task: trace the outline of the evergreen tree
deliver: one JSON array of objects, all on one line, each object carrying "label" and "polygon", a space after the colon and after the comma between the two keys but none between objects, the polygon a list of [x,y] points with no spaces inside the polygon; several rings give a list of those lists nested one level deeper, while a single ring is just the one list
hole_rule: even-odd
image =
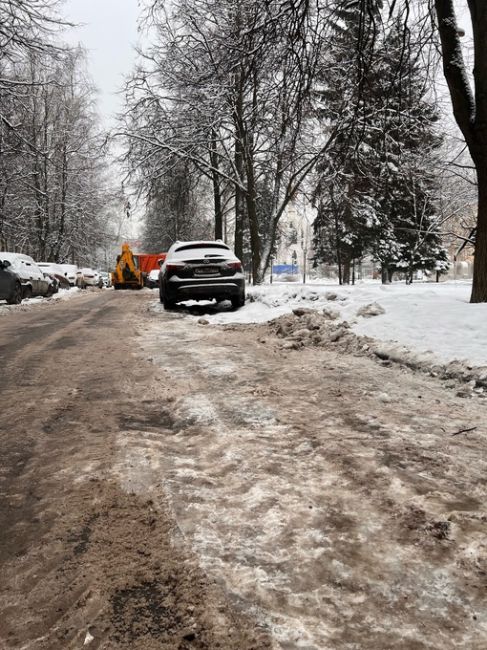
[{"label": "evergreen tree", "polygon": [[[345,2],[338,13],[341,21],[337,26],[326,70],[325,89],[323,93],[323,116],[338,133],[335,144],[322,164],[315,194],[318,216],[315,222],[315,248],[318,259],[339,264],[340,281],[349,282],[350,262],[369,252],[382,267],[384,281],[389,281],[395,271],[404,271],[410,280],[417,269],[444,271],[447,267],[446,254],[442,247],[435,223],[438,188],[434,173],[434,162],[442,143],[434,129],[438,118],[436,108],[427,98],[426,76],[414,56],[412,41],[404,42],[402,27],[394,23],[385,36],[378,32],[380,3],[373,3],[364,14],[363,2]],[[362,55],[365,46],[368,54]]]},{"label": "evergreen tree", "polygon": [[383,270],[383,279],[388,281],[394,272],[402,270],[411,281],[415,270],[436,270],[443,273],[448,268],[446,251],[442,248],[437,226],[437,216],[440,187],[435,169],[443,139],[436,133],[435,124],[438,119],[438,110],[429,99],[426,74],[414,54],[414,48],[410,42],[405,43],[402,26],[395,22],[384,39],[371,78],[374,114],[379,117],[376,140],[374,147],[377,162],[373,168],[373,192],[378,205],[377,216],[377,228],[371,251]]},{"label": "evergreen tree", "polygon": [[367,250],[378,222],[370,172],[374,163],[375,151],[368,141],[376,137],[370,123],[371,88],[368,78],[377,46],[382,2],[375,0],[340,0],[335,8],[336,22],[329,49],[320,72],[321,100],[320,118],[338,133],[318,168],[319,177],[314,196],[318,211],[314,226],[314,246],[317,260],[338,264],[340,282],[348,283],[350,279],[350,268],[354,259],[361,258]]}]

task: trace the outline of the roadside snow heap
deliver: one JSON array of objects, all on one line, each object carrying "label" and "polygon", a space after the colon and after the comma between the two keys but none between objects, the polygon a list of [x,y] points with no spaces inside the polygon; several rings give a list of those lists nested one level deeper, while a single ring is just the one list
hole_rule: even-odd
[{"label": "roadside snow heap", "polygon": [[278,337],[286,339],[281,345],[282,349],[297,349],[304,346],[326,346],[331,343],[335,343],[341,340],[341,347],[345,348],[347,352],[354,353],[367,350],[368,346],[351,332],[349,324],[345,321],[336,324],[338,313],[327,306],[320,312],[307,308],[299,307],[294,309],[292,314],[279,317],[269,324]]},{"label": "roadside snow heap", "polygon": [[[338,321],[338,312],[328,306],[319,311],[303,307],[296,307],[291,314],[281,316],[269,322],[268,326],[275,335],[282,340],[279,348],[290,351],[312,346],[335,349],[340,352],[373,358],[382,365],[390,366],[394,363],[410,369],[422,372],[449,382],[449,387],[456,388],[458,397],[471,397],[475,395],[487,398],[487,367],[473,367],[458,361],[442,364],[430,359],[423,354],[414,352],[403,346],[397,344],[378,341],[372,338],[355,334],[347,321]],[[368,317],[383,313],[379,304],[366,305]]]}]

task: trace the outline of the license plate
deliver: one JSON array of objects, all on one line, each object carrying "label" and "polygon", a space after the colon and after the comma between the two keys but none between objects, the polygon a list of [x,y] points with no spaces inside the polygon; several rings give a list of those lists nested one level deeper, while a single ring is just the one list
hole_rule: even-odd
[{"label": "license plate", "polygon": [[206,266],[204,267],[198,267],[194,269],[194,274],[202,276],[207,275],[211,275],[218,274],[220,270],[216,267]]}]

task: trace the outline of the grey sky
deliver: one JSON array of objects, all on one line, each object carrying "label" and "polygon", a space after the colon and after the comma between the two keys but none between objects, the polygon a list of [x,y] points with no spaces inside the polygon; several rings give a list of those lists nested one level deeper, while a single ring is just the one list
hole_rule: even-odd
[{"label": "grey sky", "polygon": [[89,72],[99,92],[98,110],[107,127],[113,120],[113,115],[120,110],[122,98],[116,94],[123,84],[123,76],[132,69],[135,58],[133,48],[137,41],[137,20],[139,13],[138,0],[64,0],[63,13],[67,21],[84,25],[66,31],[64,38],[70,45],[80,43],[88,50],[89,64]]}]

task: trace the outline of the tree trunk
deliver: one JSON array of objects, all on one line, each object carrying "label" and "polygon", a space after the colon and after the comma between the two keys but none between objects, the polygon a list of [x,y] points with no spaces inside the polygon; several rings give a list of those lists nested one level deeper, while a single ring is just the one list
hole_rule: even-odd
[{"label": "tree trunk", "polygon": [[249,222],[251,248],[252,252],[252,279],[254,284],[260,284],[264,279],[261,275],[261,245],[257,212],[256,207],[256,192],[253,153],[253,143],[251,137],[247,147],[246,158],[246,167],[247,189],[246,199],[247,209],[247,214]]},{"label": "tree trunk", "polygon": [[460,37],[455,14],[455,4],[453,0],[435,0],[438,30],[440,35],[444,74],[448,85],[455,119],[463,134],[476,168],[478,184],[478,210],[471,303],[487,302],[487,60],[485,54],[485,44],[487,36],[487,13],[484,0],[467,0],[472,24],[474,60],[473,69],[474,91],[471,89],[460,43]]},{"label": "tree trunk", "polygon": [[487,157],[476,161],[478,185],[478,212],[475,244],[472,292],[470,302],[474,303],[487,302]]},{"label": "tree trunk", "polygon": [[57,241],[55,249],[53,253],[53,261],[57,263],[60,261],[60,253],[62,245],[64,241],[64,236],[66,216],[66,205],[68,181],[68,168],[67,145],[66,140],[67,136],[65,131],[64,136],[62,158],[61,181],[61,194],[60,215],[60,219],[57,237]]},{"label": "tree trunk", "polygon": [[245,195],[241,187],[244,177],[243,142],[243,126],[242,121],[243,103],[243,99],[240,79],[238,78],[236,91],[237,95],[234,117],[235,139],[235,152],[234,156],[236,173],[238,182],[235,187],[235,223],[234,246],[235,254],[239,259],[243,260],[244,206]]},{"label": "tree trunk", "polygon": [[390,282],[390,274],[388,266],[382,266],[381,269],[381,278],[382,284],[389,284]]},{"label": "tree trunk", "polygon": [[[244,216],[245,212],[244,207],[245,196],[242,190],[239,186],[235,186],[235,222],[234,245],[234,250],[237,257],[241,260],[243,259],[243,236]],[[236,141],[235,163],[239,176],[242,169],[242,161],[241,152],[237,152],[238,146]]]},{"label": "tree trunk", "polygon": [[[342,259],[340,242],[339,231],[339,221],[337,213],[335,209],[334,213],[335,229],[335,241],[337,261],[339,285],[343,285],[342,263]],[[334,199],[333,192],[331,189],[331,194],[333,205],[334,203]]]},{"label": "tree trunk", "polygon": [[351,274],[351,259],[349,255],[342,255],[342,284],[350,284]]},{"label": "tree trunk", "polygon": [[[259,217],[257,213],[257,195],[256,178],[254,164],[254,139],[255,117],[258,111],[258,103],[257,96],[258,82],[255,70],[253,70],[252,79],[252,113],[244,133],[245,137],[244,144],[244,152],[247,194],[246,193],[247,209],[247,214],[249,222],[250,239],[252,255],[252,275],[253,285],[258,284],[264,281],[268,260],[262,248],[261,238],[259,230]],[[270,236],[270,244],[268,252],[269,258],[272,248],[274,220],[273,218]]]},{"label": "tree trunk", "polygon": [[220,182],[220,176],[218,172],[219,166],[219,162],[217,150],[217,140],[215,130],[212,128],[211,135],[210,156],[210,160],[212,168],[212,179],[214,203],[215,221],[215,239],[223,239],[223,216],[221,195]]}]

